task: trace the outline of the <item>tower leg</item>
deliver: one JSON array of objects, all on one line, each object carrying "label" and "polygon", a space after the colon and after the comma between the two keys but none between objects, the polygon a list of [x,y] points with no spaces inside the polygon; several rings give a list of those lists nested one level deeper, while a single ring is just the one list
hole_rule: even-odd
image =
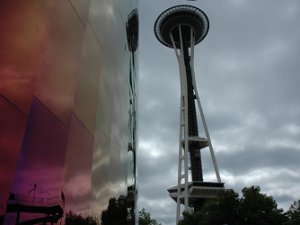
[{"label": "tower leg", "polygon": [[189,176],[188,172],[189,166],[189,142],[188,138],[189,136],[188,132],[189,128],[189,123],[188,119],[189,115],[188,98],[188,94],[185,63],[183,48],[184,48],[183,37],[182,38],[181,26],[179,25],[178,29],[180,38],[180,42],[181,48],[177,51],[172,33],[170,35],[175,51],[179,65],[180,73],[181,88],[180,119],[180,125],[179,146],[178,173],[177,196],[177,203],[176,224],[180,220],[180,216],[182,212],[181,207],[181,202],[183,199],[184,206],[184,210],[187,210],[189,206],[189,201],[188,190],[189,180],[188,182]]}]

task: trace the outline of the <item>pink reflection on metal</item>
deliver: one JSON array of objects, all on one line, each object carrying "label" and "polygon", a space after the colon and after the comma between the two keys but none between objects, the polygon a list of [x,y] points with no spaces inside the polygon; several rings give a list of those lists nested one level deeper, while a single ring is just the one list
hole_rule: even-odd
[{"label": "pink reflection on metal", "polygon": [[26,195],[21,195],[15,194],[14,197],[14,199],[9,199],[8,204],[16,204],[32,206],[46,206],[59,205],[63,205],[64,204],[62,200],[61,195],[57,196],[50,197],[46,198],[35,197]]}]

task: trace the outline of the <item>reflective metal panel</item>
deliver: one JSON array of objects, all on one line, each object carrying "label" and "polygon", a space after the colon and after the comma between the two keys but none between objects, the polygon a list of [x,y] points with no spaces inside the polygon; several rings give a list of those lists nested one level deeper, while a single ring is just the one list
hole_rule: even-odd
[{"label": "reflective metal panel", "polygon": [[137,44],[134,49],[131,40],[137,40],[137,36],[129,36],[129,18],[136,9],[136,1],[128,0],[65,0],[59,1],[11,0],[0,2],[0,28],[3,32],[0,38],[0,149],[0,224],[10,225],[23,223],[38,224],[87,224],[125,224],[134,224],[136,209],[136,126],[136,94],[135,87],[137,63]]},{"label": "reflective metal panel", "polygon": [[90,5],[90,0],[83,0],[85,1],[79,0],[70,0],[71,3],[77,16],[78,16],[84,27],[85,25],[86,27],[86,21],[87,23],[89,13]]},{"label": "reflective metal panel", "polygon": [[73,211],[73,213],[80,214],[83,216],[88,216],[90,211],[90,200],[91,182],[92,160],[93,141],[93,137],[80,121],[75,117],[77,116],[72,115],[69,131],[69,135],[67,151],[64,169],[63,191],[65,200],[65,206],[64,208],[65,212]]},{"label": "reflective metal panel", "polygon": [[118,9],[113,1],[104,0],[104,1],[95,0],[91,0],[91,6],[90,10],[89,21],[97,37],[100,41],[102,46],[104,47],[108,54],[114,64],[115,68],[123,73],[123,74],[128,73],[129,69],[129,53],[127,45],[126,28],[126,22],[122,20],[119,9]]},{"label": "reflective metal panel", "polygon": [[93,157],[92,178],[92,191],[91,210],[91,214],[100,216],[100,212],[104,211],[107,207],[110,198],[115,196],[110,186],[109,174],[110,164],[110,139],[104,135],[102,131],[97,127],[96,128],[94,143]]},{"label": "reflective metal panel", "polygon": [[25,129],[27,121],[27,116],[14,105],[6,99],[0,96],[0,144],[1,148],[0,155],[0,215],[4,214],[6,207],[6,203],[8,199],[8,194],[10,191],[16,169],[17,161],[19,157],[21,144],[22,144],[23,133]]},{"label": "reflective metal panel", "polygon": [[19,1],[0,1],[0,28],[1,32],[0,39],[0,88],[1,94],[27,114],[31,106],[32,97],[34,92],[35,85],[37,74],[37,70],[43,58],[43,54],[45,46],[46,35],[43,25],[45,18],[35,5],[31,1],[27,1],[27,4],[22,4],[22,8]]},{"label": "reflective metal panel", "polygon": [[[61,182],[63,169],[65,158],[65,151],[68,135],[68,131],[61,121],[46,107],[39,100],[34,98],[24,137],[19,158],[17,169],[10,196],[9,203],[6,210],[10,213],[6,221],[11,223],[15,219],[15,223],[29,221],[46,212],[42,209],[50,204],[61,205]],[[28,207],[28,210],[21,210],[20,205]],[[18,219],[15,214],[20,214]]]},{"label": "reflective metal panel", "polygon": [[[68,1],[62,1],[58,2],[52,1],[47,1],[47,8],[42,8],[46,16],[47,16],[45,20],[46,38],[42,64],[38,71],[39,73],[36,86],[36,95],[62,120],[66,123],[68,123],[72,110],[74,99],[76,80],[76,72],[78,68],[82,45],[84,34],[84,30],[80,21],[73,9]],[[36,1],[40,3],[44,1]]]},{"label": "reflective metal panel", "polygon": [[101,49],[89,26],[87,27],[85,33],[85,37],[81,55],[77,77],[77,82],[75,98],[74,110],[76,115],[83,124],[88,128],[90,133],[92,134],[94,133],[96,117],[96,113],[98,102],[98,94],[99,80],[101,68]]}]

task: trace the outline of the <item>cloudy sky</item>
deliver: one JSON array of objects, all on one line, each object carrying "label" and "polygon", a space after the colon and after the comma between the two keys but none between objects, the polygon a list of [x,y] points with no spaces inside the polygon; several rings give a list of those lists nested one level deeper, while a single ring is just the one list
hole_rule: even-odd
[{"label": "cloudy sky", "polygon": [[[213,145],[219,166],[221,178],[227,188],[231,188],[239,192],[244,186],[259,185],[263,192],[273,196],[282,208],[287,209],[293,200],[300,199],[300,58],[300,0],[200,0],[194,1],[172,0],[140,0],[139,11],[140,18],[139,111],[139,147],[138,158],[139,208],[146,208],[156,220],[164,224],[175,224],[176,203],[170,199],[166,190],[177,183],[177,168],[179,125],[179,75],[177,61],[173,50],[163,46],[154,37],[153,26],[157,16],[164,10],[177,4],[191,4],[201,9],[208,15],[210,22],[210,29],[206,38],[195,49],[195,70],[198,88]],[[204,180],[215,181],[208,149],[204,149],[203,155],[204,167]]]}]

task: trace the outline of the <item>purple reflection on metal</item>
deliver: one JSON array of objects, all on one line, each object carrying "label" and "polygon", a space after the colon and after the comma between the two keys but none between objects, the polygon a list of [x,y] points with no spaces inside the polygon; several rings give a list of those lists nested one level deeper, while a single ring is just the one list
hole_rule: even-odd
[{"label": "purple reflection on metal", "polygon": [[18,163],[16,175],[13,186],[12,191],[15,194],[38,198],[49,198],[55,196],[60,196],[61,192],[63,169],[66,151],[66,146],[68,135],[68,130],[60,120],[46,107],[36,98],[34,98],[28,123],[21,150],[20,158]]}]

